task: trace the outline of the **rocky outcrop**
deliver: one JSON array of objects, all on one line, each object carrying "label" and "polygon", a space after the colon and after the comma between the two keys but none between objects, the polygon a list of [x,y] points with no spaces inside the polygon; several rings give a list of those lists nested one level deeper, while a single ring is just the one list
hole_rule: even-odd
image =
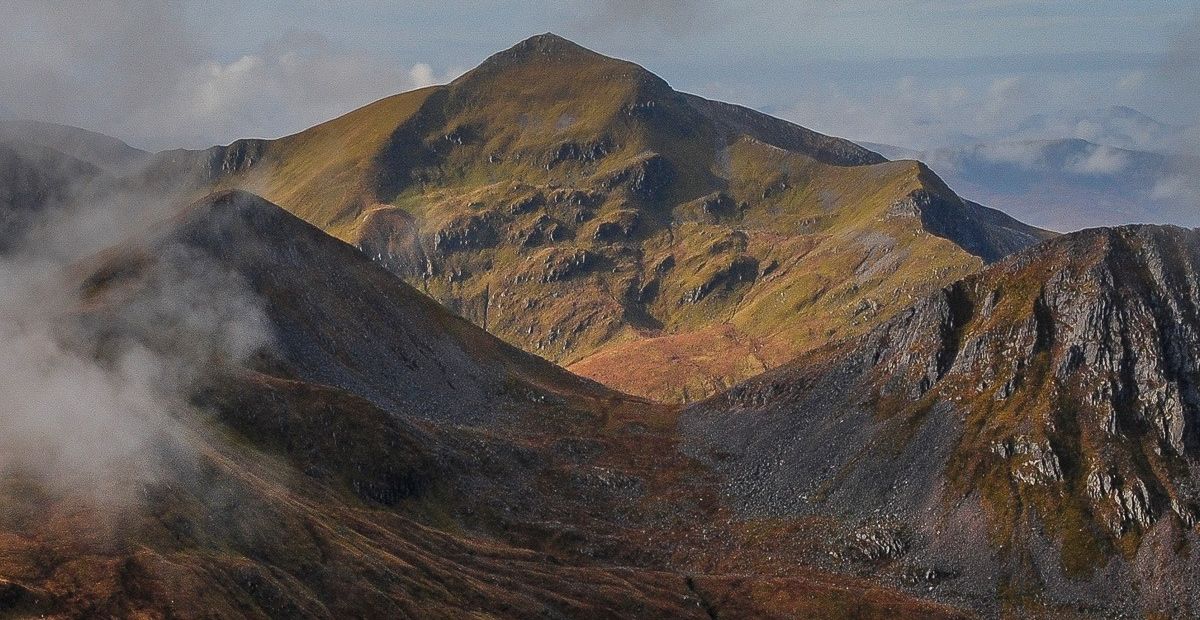
[{"label": "rocky outcrop", "polygon": [[[1016,480],[1030,484],[1064,483],[1065,474],[1051,443],[1074,447],[1066,461],[1092,463],[1092,473],[1078,473],[1097,514],[1112,514],[1108,528],[1119,534],[1131,526],[1144,527],[1170,511],[1177,481],[1161,473],[1199,455],[1200,299],[1200,234],[1176,228],[1129,227],[1082,232],[1006,261],[927,300],[875,334],[873,359],[883,382],[882,392],[916,397],[936,386],[942,396],[961,394],[981,412],[1006,412],[991,427],[1005,426],[1015,434],[995,441],[994,452],[1003,459],[1021,457],[1012,469]],[[1030,431],[1045,439],[1030,440]]]},{"label": "rocky outcrop", "polygon": [[675,176],[674,168],[669,160],[659,154],[655,153],[642,158],[634,164],[619,171],[608,177],[604,183],[607,188],[614,188],[624,186],[633,198],[649,202],[661,200],[665,198],[668,189]]},{"label": "rocky outcrop", "polygon": [[498,241],[498,233],[496,227],[496,217],[492,212],[481,214],[471,214],[453,219],[435,231],[431,238],[433,250],[438,253],[445,254],[461,251],[490,247]]},{"label": "rocky outcrop", "polygon": [[745,202],[739,203],[724,192],[716,192],[680,206],[676,210],[680,217],[694,220],[714,223],[733,218],[749,207]]},{"label": "rocky outcrop", "polygon": [[1043,485],[1061,482],[1063,478],[1062,468],[1059,459],[1052,446],[1045,440],[1035,440],[1026,436],[1019,436],[993,444],[993,451],[1001,458],[1011,462],[1011,479],[1023,484],[1034,485]]},{"label": "rocky outcrop", "polygon": [[870,563],[894,560],[903,556],[909,549],[909,535],[902,526],[878,524],[873,524],[858,528],[849,534],[843,542],[841,549],[835,551],[834,556],[841,559]]},{"label": "rocky outcrop", "polygon": [[208,150],[207,174],[211,179],[248,170],[256,164],[265,154],[267,141],[256,139],[237,140],[226,147],[215,147]]},{"label": "rocky outcrop", "polygon": [[[797,514],[822,513],[862,520],[892,514],[913,529],[907,554],[956,575],[936,587],[995,602],[1036,599],[1036,606],[1088,597],[1106,614],[1140,613],[1167,591],[1197,601],[1187,546],[1200,543],[1196,525],[1196,459],[1200,457],[1200,232],[1171,227],[1130,226],[1074,233],[1017,254],[916,303],[865,336],[809,356],[692,409],[684,426],[693,430],[698,452],[731,474],[731,493],[749,510]],[[1130,576],[1113,567],[1132,552],[1155,555],[1156,577]],[[855,552],[860,558],[884,557],[896,546],[852,531],[849,538],[867,546]],[[1171,531],[1180,543],[1172,551],[1156,541]],[[977,556],[978,549],[991,549],[995,557]]]},{"label": "rocky outcrop", "polygon": [[700,282],[693,287],[687,290],[680,300],[680,304],[696,304],[718,290],[731,290],[742,284],[753,282],[758,274],[759,261],[754,257],[747,255],[736,255],[729,262],[702,276]]},{"label": "rocky outcrop", "polygon": [[527,226],[516,231],[513,235],[513,241],[524,247],[533,247],[547,243],[553,243],[570,239],[573,231],[566,225],[547,215],[543,214],[539,216]]},{"label": "rocky outcrop", "polygon": [[605,219],[597,223],[592,235],[592,239],[599,242],[614,242],[630,238],[636,231],[641,221],[641,216],[637,211],[629,210],[621,210],[608,215]]},{"label": "rocky outcrop", "polygon": [[561,164],[570,161],[589,163],[594,163],[602,159],[615,148],[607,138],[602,138],[596,141],[582,143],[573,141],[561,143],[548,157],[545,166],[547,170],[551,170]]},{"label": "rocky outcrop", "polygon": [[989,262],[994,262],[1013,252],[1030,246],[1049,237],[1045,231],[1026,225],[1003,213],[960,198],[934,173],[925,164],[920,164],[919,176],[924,187],[892,205],[889,213],[894,216],[903,215],[916,215],[928,232],[951,240],[967,251]]},{"label": "rocky outcrop", "polygon": [[599,265],[601,259],[599,255],[594,252],[580,248],[570,249],[552,248],[530,259],[531,266],[514,279],[514,283],[535,282],[548,283],[562,281],[582,274]]}]

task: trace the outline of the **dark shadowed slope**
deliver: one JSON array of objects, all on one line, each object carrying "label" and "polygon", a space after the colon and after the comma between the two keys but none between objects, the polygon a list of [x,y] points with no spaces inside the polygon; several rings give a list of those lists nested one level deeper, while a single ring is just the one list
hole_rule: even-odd
[{"label": "dark shadowed slope", "polygon": [[104,178],[103,172],[93,165],[55,150],[27,143],[0,139],[0,252],[7,250],[12,244],[21,239],[34,219],[46,216],[46,210],[62,206],[77,198],[93,184],[99,184]]},{"label": "dark shadowed slope", "polygon": [[[166,434],[129,456],[126,469],[44,479],[16,469],[0,477],[0,612],[19,616],[216,617],[623,618],[630,617],[710,618],[715,614],[773,617],[962,617],[954,611],[861,580],[815,572],[757,577],[688,569],[688,557],[704,552],[688,535],[695,523],[717,521],[711,477],[675,449],[672,411],[620,396],[502,343],[437,306],[353,249],[257,197],[226,191],[200,201],[158,228],[75,266],[81,305],[60,319],[63,345],[79,348],[105,369],[148,359],[189,359],[199,367],[169,374],[183,385],[188,401],[160,423]],[[258,324],[271,332],[244,365],[233,365],[218,353]],[[197,342],[194,335],[215,321],[258,316],[265,322],[237,321],[215,341]]]},{"label": "dark shadowed slope", "polygon": [[982,610],[1036,611],[1091,617],[1125,613],[1188,617],[1200,610],[1200,594],[1194,578],[1197,505],[1196,469],[1200,416],[1200,232],[1170,227],[1135,226],[1081,231],[1017,254],[924,300],[858,340],[806,356],[694,408],[684,418],[693,451],[731,476],[730,494],[752,515],[826,515],[837,520],[848,543],[839,555],[844,563],[899,578],[915,573],[947,600],[964,600]]},{"label": "dark shadowed slope", "polygon": [[871,151],[754,111],[677,92],[660,78],[635,64],[606,57],[549,34],[531,38],[488,59],[452,83],[390,97],[295,135],[275,140],[245,140],[199,152],[160,153],[148,177],[157,182],[191,178],[203,186],[242,187],[262,194],[298,216],[353,245],[438,301],[505,340],[626,392],[674,400],[697,399],[836,337],[861,333],[917,298],[1010,252],[1042,240],[1048,234],[961,199],[917,162],[887,162]]},{"label": "dark shadowed slope", "polygon": [[[233,191],[215,194],[193,205],[127,252],[154,255],[173,245],[183,245],[220,259],[220,264],[245,280],[260,298],[274,328],[277,354],[297,378],[342,389],[366,398],[385,409],[441,421],[484,423],[496,420],[512,409],[572,397],[605,398],[616,394],[500,341],[450,313],[350,247],[253,194]],[[123,278],[130,274],[121,257],[114,257],[107,269]]]}]

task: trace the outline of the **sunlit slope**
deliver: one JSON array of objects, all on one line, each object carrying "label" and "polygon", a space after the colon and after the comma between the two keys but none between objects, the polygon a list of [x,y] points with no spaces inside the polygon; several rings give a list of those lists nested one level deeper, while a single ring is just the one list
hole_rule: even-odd
[{"label": "sunlit slope", "polygon": [[246,188],[287,207],[289,211],[334,234],[339,224],[346,225],[369,202],[376,175],[373,158],[384,147],[392,133],[404,127],[436,87],[394,95],[299,133],[275,140],[248,139],[202,151],[168,151],[158,154],[146,174],[153,181],[173,182],[183,175],[206,185]]},{"label": "sunlit slope", "polygon": [[889,162],[867,149],[753,111],[676,92],[665,81],[635,64],[599,55],[553,35],[539,35],[495,55],[451,84],[392,97],[294,136],[274,141],[242,141],[202,153],[164,154],[158,177],[186,172],[209,184],[250,188],[358,248],[450,308],[509,342],[630,393],[681,401],[710,393],[832,338],[855,334],[875,324],[900,303],[952,281],[988,262],[1044,238],[1048,234],[963,200],[916,162]]}]

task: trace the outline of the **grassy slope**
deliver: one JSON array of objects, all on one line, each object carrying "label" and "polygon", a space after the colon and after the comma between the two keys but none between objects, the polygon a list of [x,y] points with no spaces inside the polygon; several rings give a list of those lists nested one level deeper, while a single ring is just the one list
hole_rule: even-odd
[{"label": "grassy slope", "polygon": [[222,165],[219,184],[251,189],[364,251],[469,320],[508,341],[624,391],[669,401],[701,397],[826,341],[863,331],[913,296],[935,289],[981,266],[981,261],[952,242],[930,235],[916,212],[888,215],[891,207],[917,191],[959,200],[914,163],[885,163],[874,153],[754,112],[677,93],[648,71],[550,36],[533,38],[495,56],[453,83],[388,98],[302,133],[264,144],[257,158]]},{"label": "grassy slope", "polygon": [[376,102],[343,116],[273,142],[263,161],[247,174],[226,180],[225,184],[252,190],[275,203],[287,206],[291,212],[343,240],[349,235],[348,227],[370,193],[372,169],[371,157],[381,149],[391,134],[413,116],[436,87],[399,94]]}]

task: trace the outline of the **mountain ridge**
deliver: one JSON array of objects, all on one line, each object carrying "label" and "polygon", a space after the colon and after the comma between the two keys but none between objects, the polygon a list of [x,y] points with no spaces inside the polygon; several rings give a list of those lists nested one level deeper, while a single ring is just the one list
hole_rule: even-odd
[{"label": "mountain ridge", "polygon": [[26,143],[54,150],[102,169],[111,174],[127,173],[146,161],[151,154],[105,134],[71,126],[32,120],[0,120],[0,139]]}]

